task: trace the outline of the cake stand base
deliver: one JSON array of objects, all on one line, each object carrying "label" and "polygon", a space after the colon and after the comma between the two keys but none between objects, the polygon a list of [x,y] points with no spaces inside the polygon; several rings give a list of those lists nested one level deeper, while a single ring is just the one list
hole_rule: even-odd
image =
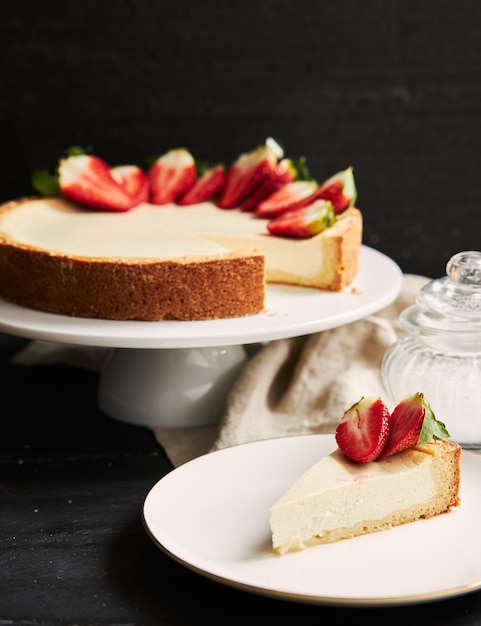
[{"label": "cake stand base", "polygon": [[98,396],[99,407],[110,416],[131,424],[144,426],[185,427],[200,426],[218,423],[224,413],[227,395],[248,359],[243,345],[217,347],[164,349],[130,349],[116,348],[111,352],[104,365],[99,379]]}]

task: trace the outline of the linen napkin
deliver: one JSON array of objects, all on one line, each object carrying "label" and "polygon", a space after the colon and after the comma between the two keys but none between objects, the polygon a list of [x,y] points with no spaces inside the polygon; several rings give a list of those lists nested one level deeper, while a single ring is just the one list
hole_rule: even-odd
[{"label": "linen napkin", "polygon": [[[229,393],[224,414],[219,424],[214,426],[173,428],[153,427],[153,434],[175,467],[202,454],[229,446],[272,437],[314,433],[332,433],[345,410],[364,395],[379,395],[391,409],[392,401],[383,385],[381,377],[381,363],[385,351],[397,338],[401,330],[398,318],[401,311],[414,302],[417,292],[429,281],[427,277],[405,274],[399,297],[386,308],[361,320],[336,328],[304,336],[272,341],[256,348]],[[11,359],[17,365],[61,363],[100,371],[109,352],[108,348],[87,347],[38,341],[31,341]]]},{"label": "linen napkin", "polygon": [[430,280],[426,276],[404,275],[401,293],[393,303],[376,314],[343,326],[305,336],[272,341],[259,350],[246,365],[228,395],[224,416],[218,426],[188,428],[154,428],[154,434],[176,467],[201,454],[230,446],[257,440],[289,435],[333,432],[345,410],[364,395],[380,395],[390,408],[395,408],[381,380],[381,365],[384,352],[400,335],[399,313],[413,302],[418,291]]}]

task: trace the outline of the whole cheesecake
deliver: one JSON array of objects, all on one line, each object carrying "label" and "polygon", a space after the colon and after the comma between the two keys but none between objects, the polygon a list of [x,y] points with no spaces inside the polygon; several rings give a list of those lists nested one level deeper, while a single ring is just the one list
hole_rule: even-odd
[{"label": "whole cheesecake", "polygon": [[224,210],[209,202],[186,206],[170,203],[161,206],[144,203],[125,213],[89,210],[60,197],[42,198],[35,197],[6,203],[0,207],[0,297],[7,301],[42,311],[82,317],[122,320],[205,320],[253,315],[264,311],[266,281],[338,291],[350,284],[359,270],[358,260],[362,237],[362,214],[357,208],[352,207],[339,214],[333,226],[308,239],[292,239],[270,235],[266,228],[267,221],[243,210]]},{"label": "whole cheesecake", "polygon": [[281,555],[290,551],[301,550],[313,544],[333,542],[387,529],[423,518],[429,518],[448,511],[459,505],[461,446],[446,439],[437,439],[400,452],[380,461],[357,463],[348,460],[339,449],[320,460],[298,479],[273,505],[270,512],[273,550]]}]

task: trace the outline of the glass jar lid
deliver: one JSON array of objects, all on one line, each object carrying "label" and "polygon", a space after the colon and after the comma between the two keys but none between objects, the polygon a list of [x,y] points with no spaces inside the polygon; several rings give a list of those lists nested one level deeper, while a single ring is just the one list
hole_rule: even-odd
[{"label": "glass jar lid", "polygon": [[481,340],[481,251],[464,251],[456,254],[450,258],[446,266],[446,276],[429,282],[417,294],[415,304],[403,311],[400,316],[401,323],[409,332],[426,335],[449,334],[455,333],[460,341],[474,341],[478,344]]}]

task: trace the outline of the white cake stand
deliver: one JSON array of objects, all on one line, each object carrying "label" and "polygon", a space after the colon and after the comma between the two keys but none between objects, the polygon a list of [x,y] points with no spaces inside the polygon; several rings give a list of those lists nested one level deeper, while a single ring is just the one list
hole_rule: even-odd
[{"label": "white cake stand", "polygon": [[268,284],[266,295],[266,311],[260,314],[243,318],[188,322],[172,321],[151,322],[121,321],[80,318],[45,313],[29,309],[0,300],[0,330],[14,335],[53,342],[112,348],[100,375],[98,397],[99,407],[111,416],[126,422],[146,426],[184,426],[205,425],[218,422],[224,410],[226,396],[247,360],[246,345],[308,334],[340,326],[358,320],[383,308],[395,300],[401,289],[403,276],[400,269],[388,256],[363,245],[360,256],[360,271],[354,282],[342,293]]}]

